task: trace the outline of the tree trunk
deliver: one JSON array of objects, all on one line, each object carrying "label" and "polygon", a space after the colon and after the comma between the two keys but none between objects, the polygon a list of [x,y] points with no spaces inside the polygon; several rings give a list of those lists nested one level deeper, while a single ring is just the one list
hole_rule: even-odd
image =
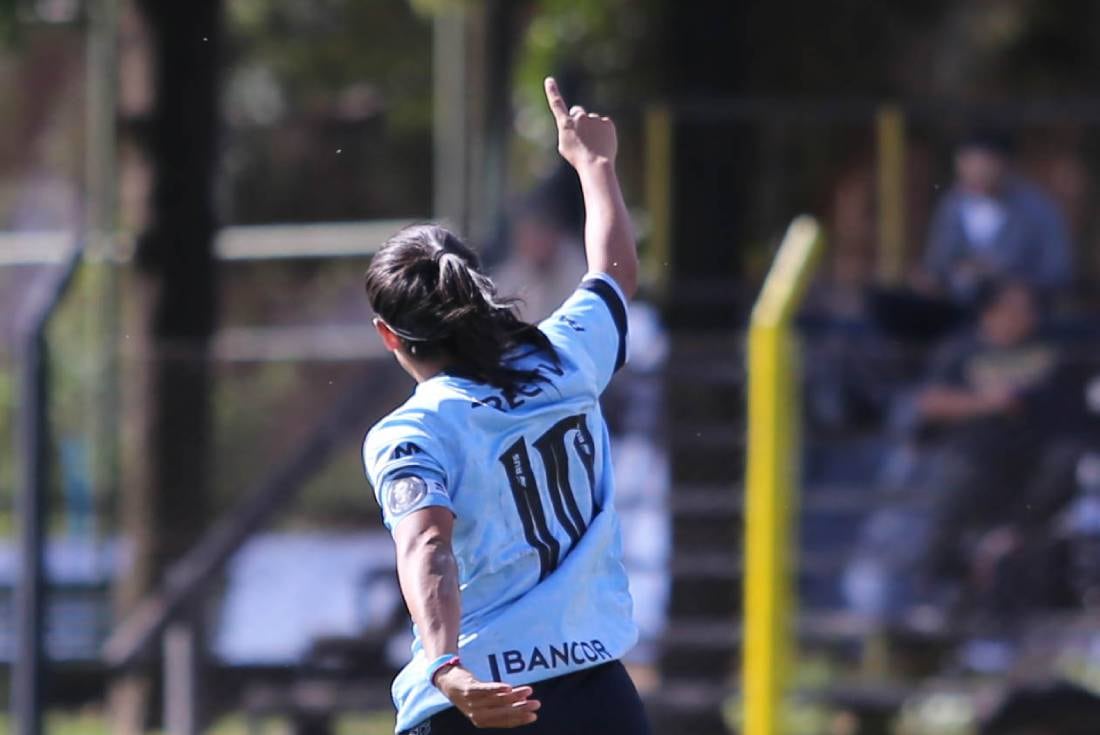
[{"label": "tree trunk", "polygon": [[[186,3],[138,0],[152,41],[156,100],[148,126],[147,152],[153,171],[149,225],[138,241],[136,272],[132,275],[126,346],[135,371],[124,387],[125,412],[121,523],[132,549],[132,569],[117,591],[118,612],[125,614],[155,585],[167,567],[196,540],[207,518],[210,432],[208,343],[216,321],[215,272],[212,243],[216,224],[213,201],[219,121],[218,108],[219,43],[221,36],[221,1],[195,0]],[[149,722],[155,669],[150,667],[125,674],[110,692],[115,733],[143,732]]]}]

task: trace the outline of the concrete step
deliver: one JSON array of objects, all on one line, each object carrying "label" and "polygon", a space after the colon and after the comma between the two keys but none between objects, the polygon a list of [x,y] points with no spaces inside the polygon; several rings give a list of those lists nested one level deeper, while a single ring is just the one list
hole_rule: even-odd
[{"label": "concrete step", "polygon": [[[692,551],[675,553],[669,567],[674,577],[682,579],[703,579],[715,582],[739,582],[743,574],[743,558],[740,546],[733,546],[728,550]],[[841,571],[847,563],[851,552],[845,548],[834,552],[815,552],[796,555],[795,564],[800,575],[812,575],[835,574]]]},{"label": "concrete step", "polygon": [[735,387],[743,389],[746,384],[746,370],[740,353],[732,351],[727,354],[723,351],[716,350],[716,356],[686,357],[677,353],[674,361],[666,368],[665,375],[669,386],[679,383],[689,383],[694,386],[703,388],[724,387]]},{"label": "concrete step", "polygon": [[[741,517],[744,507],[744,492],[742,483],[682,483],[673,488],[668,500],[670,511],[678,516],[690,517],[695,515]],[[862,487],[851,485],[809,485],[803,489],[798,501],[800,514],[826,512],[868,511],[893,505],[897,499],[889,495],[876,494]]]},{"label": "concrete step", "polygon": [[[725,723],[725,712],[736,705],[740,690],[739,683],[732,674],[726,681],[677,677],[665,681],[659,688],[647,693],[644,699],[646,707],[654,726],[655,735],[725,735],[730,732]],[[915,686],[909,683],[872,681],[852,678],[836,682],[826,687],[796,691],[792,694],[800,701],[832,704],[850,711],[891,713],[897,711],[914,692]],[[973,690],[973,682],[959,681],[953,690]]]},{"label": "concrete step", "polygon": [[724,724],[723,709],[737,690],[731,681],[682,678],[684,677],[667,677],[659,688],[645,695],[644,701],[655,735],[723,735],[728,732]]},{"label": "concrete step", "polygon": [[670,437],[674,452],[678,448],[688,448],[698,451],[709,450],[719,452],[721,458],[726,453],[744,453],[745,431],[742,425],[734,422],[684,418],[673,423]]},{"label": "concrete step", "polygon": [[743,375],[746,355],[746,334],[743,330],[715,329],[713,330],[698,330],[674,332],[671,338],[672,353],[676,356],[675,364],[670,364],[670,369],[677,369],[674,365],[684,366],[695,365],[723,366],[739,368]]},{"label": "concrete step", "polygon": [[[743,639],[742,621],[739,614],[722,617],[711,616],[691,617],[681,617],[668,626],[661,637],[661,643],[668,648],[739,648]],[[877,619],[844,611],[811,611],[798,615],[797,634],[800,641],[817,644],[861,642],[880,629]]]},{"label": "concrete step", "polygon": [[742,482],[745,474],[744,452],[729,449],[715,441],[715,447],[701,446],[685,439],[675,443],[675,449],[671,458],[671,478],[674,485],[689,484],[729,484]]},{"label": "concrete step", "polygon": [[747,322],[752,297],[747,290],[720,279],[694,279],[690,282],[672,284],[665,312],[665,322],[675,330],[732,330],[742,328]]},{"label": "concrete step", "polygon": [[684,422],[705,421],[709,423],[720,422],[744,425],[744,418],[747,408],[745,387],[743,383],[733,379],[720,383],[701,376],[678,376],[666,382],[666,393],[667,419],[670,424],[677,425]]}]

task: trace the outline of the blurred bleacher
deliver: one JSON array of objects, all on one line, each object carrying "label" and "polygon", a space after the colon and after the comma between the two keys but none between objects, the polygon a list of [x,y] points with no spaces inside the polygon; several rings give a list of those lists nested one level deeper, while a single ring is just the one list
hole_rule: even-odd
[{"label": "blurred bleacher", "polygon": [[[798,516],[797,593],[799,659],[795,664],[796,700],[818,705],[827,711],[847,711],[861,723],[859,733],[887,732],[905,703],[921,702],[922,691],[944,689],[966,698],[988,682],[960,662],[959,650],[983,632],[982,621],[954,617],[949,610],[911,609],[886,618],[853,612],[844,599],[844,576],[867,520],[877,511],[894,507],[902,513],[915,500],[905,487],[883,489],[897,441],[889,430],[886,404],[922,377],[932,346],[887,338],[868,325],[807,314],[800,322],[804,354],[802,491]],[[673,359],[666,374],[674,482],[669,505],[675,520],[671,622],[663,642],[662,683],[647,699],[659,732],[722,733],[739,710],[742,516],[746,407],[745,338],[747,295],[722,283],[680,284],[674,297]],[[1087,315],[1058,318],[1049,331],[1076,370],[1100,375],[1097,321]],[[1029,618],[1028,630],[1048,631],[1055,620],[1096,628],[1096,621],[1082,609],[1079,615],[1037,609]],[[859,397],[836,394],[837,372],[861,388]],[[994,674],[1013,676],[1014,659]]]}]

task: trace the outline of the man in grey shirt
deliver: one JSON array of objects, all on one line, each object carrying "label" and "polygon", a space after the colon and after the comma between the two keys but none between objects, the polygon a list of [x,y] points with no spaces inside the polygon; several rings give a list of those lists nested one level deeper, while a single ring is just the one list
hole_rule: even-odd
[{"label": "man in grey shirt", "polygon": [[996,133],[982,132],[970,136],[958,147],[955,158],[957,182],[939,203],[931,223],[924,263],[924,282],[947,293],[956,302],[969,303],[979,286],[986,281],[1008,279],[1025,283],[1046,294],[1066,286],[1071,278],[1070,246],[1066,223],[1056,204],[1037,187],[1011,170],[1011,142]]}]

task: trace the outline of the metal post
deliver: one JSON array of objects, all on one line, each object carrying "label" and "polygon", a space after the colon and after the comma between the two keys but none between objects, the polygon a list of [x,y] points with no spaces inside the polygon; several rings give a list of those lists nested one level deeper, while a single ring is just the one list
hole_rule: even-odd
[{"label": "metal post", "polygon": [[879,280],[884,283],[895,283],[903,276],[906,256],[905,219],[905,115],[899,106],[890,104],[880,108],[876,116],[877,174],[878,206],[878,233],[879,243],[878,272]]},{"label": "metal post", "polygon": [[194,624],[186,616],[168,627],[163,638],[164,682],[164,725],[168,735],[196,735],[200,732],[198,708],[200,679],[200,638]]},{"label": "metal post", "polygon": [[672,115],[667,105],[654,105],[645,112],[645,201],[649,222],[648,243],[642,255],[646,279],[659,298],[666,296],[672,276],[671,267],[672,189],[673,160]]},{"label": "metal post", "polygon": [[470,229],[467,233],[474,242],[484,242],[493,236],[500,213],[504,211],[508,181],[508,157],[511,126],[511,99],[513,59],[517,45],[512,30],[515,25],[515,15],[524,12],[524,3],[517,3],[512,0],[490,0],[481,4],[476,18],[479,35],[479,63],[474,69],[478,75],[472,87],[480,90],[479,130],[477,136],[481,148],[479,158],[474,159],[475,166],[474,173],[478,197],[474,202]]},{"label": "metal post", "polygon": [[44,584],[45,522],[47,497],[45,475],[47,471],[46,386],[45,352],[42,335],[35,325],[23,342],[20,356],[19,385],[20,404],[17,443],[20,471],[16,503],[19,522],[19,542],[20,562],[16,593],[16,614],[13,659],[12,708],[16,735],[40,735],[42,728],[41,715],[45,617]]},{"label": "metal post", "polygon": [[85,317],[88,321],[88,350],[95,356],[94,385],[88,388],[87,434],[90,438],[89,465],[93,497],[101,498],[117,484],[117,433],[118,381],[117,346],[119,303],[116,230],[117,221],[116,130],[118,10],[117,0],[88,0],[87,78],[87,114],[85,191],[84,195],[89,259],[95,263],[83,290],[88,301]]},{"label": "metal post", "polygon": [[490,236],[503,205],[507,175],[507,141],[510,124],[509,78],[513,48],[510,33],[513,15],[518,12],[515,3],[491,0],[486,2],[445,4],[436,12],[433,29],[434,177],[434,216],[444,220],[474,242],[483,242]]},{"label": "metal post", "polygon": [[[19,469],[16,504],[19,532],[20,565],[15,594],[15,634],[12,654],[11,705],[15,735],[38,735],[42,732],[43,686],[46,666],[45,631],[47,620],[47,586],[45,570],[49,489],[48,363],[46,329],[51,317],[73,279],[83,255],[83,237],[65,263],[36,284],[19,321],[18,335],[19,393],[19,415],[15,438]],[[101,105],[89,115],[88,157],[90,229],[103,230],[109,212],[113,212],[113,77],[115,0],[93,0],[90,5],[90,30],[88,42],[89,76],[86,83],[90,106]],[[101,110],[106,103],[110,111]]]},{"label": "metal post", "polygon": [[113,260],[115,255],[114,234],[117,196],[116,165],[117,35],[117,0],[88,0],[88,32],[86,56],[87,121],[85,165],[85,193],[86,223],[89,235],[87,253],[92,260]]},{"label": "metal post", "polygon": [[81,250],[77,247],[63,266],[55,269],[35,284],[18,323],[19,415],[15,438],[19,469],[16,504],[19,532],[19,571],[15,593],[15,637],[11,686],[13,723],[15,735],[40,735],[45,659],[44,643],[47,612],[46,603],[45,562],[49,480],[48,361],[45,332],[50,318],[68,287],[80,261]]},{"label": "metal post", "polygon": [[789,326],[820,251],[820,227],[811,217],[800,217],[791,224],[752,314],[749,342],[749,394],[748,459],[745,507],[745,543],[743,689],[745,735],[776,735],[782,732],[781,701],[787,684],[793,648],[791,530],[797,496],[799,456],[798,379],[797,344]]},{"label": "metal post", "polygon": [[468,93],[465,87],[467,76],[467,34],[466,11],[461,7],[447,4],[436,14],[433,25],[434,183],[433,216],[446,220],[461,232],[466,231],[469,225],[468,183],[470,167],[468,105]]}]

